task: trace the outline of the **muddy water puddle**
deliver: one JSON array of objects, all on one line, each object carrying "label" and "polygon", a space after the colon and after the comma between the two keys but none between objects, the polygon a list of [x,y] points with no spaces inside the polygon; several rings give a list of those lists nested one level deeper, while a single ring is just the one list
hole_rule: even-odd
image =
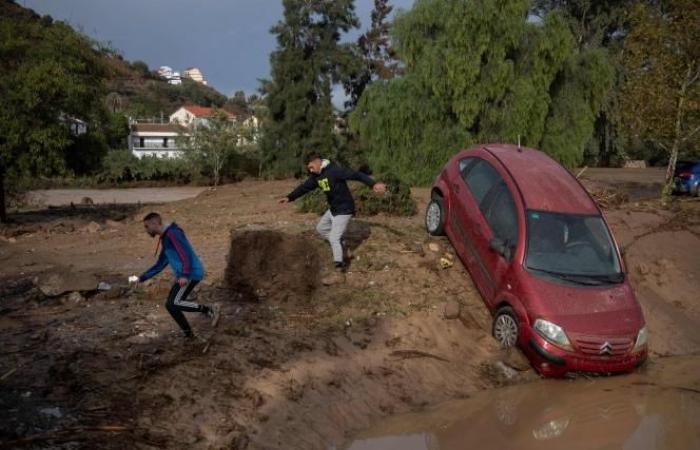
[{"label": "muddy water puddle", "polygon": [[674,449],[681,450],[700,449],[700,356],[667,358],[650,363],[638,373],[612,377],[581,378],[573,380],[545,380],[478,393],[467,399],[449,402],[429,411],[390,418],[358,436],[344,450],[386,450],[545,449],[587,450],[602,449],[648,450]]}]

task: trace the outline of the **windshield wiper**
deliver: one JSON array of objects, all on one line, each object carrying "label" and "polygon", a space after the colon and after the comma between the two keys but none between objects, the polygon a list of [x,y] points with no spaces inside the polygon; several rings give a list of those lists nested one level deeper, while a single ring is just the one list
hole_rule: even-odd
[{"label": "windshield wiper", "polygon": [[536,268],[530,268],[529,269],[544,273],[558,278],[578,284],[582,285],[591,286],[598,286],[604,284],[606,280],[599,279],[594,276],[581,274],[577,274],[567,273],[552,271],[544,269]]},{"label": "windshield wiper", "polygon": [[590,278],[610,283],[621,283],[625,277],[624,273],[620,272],[621,273],[607,274],[598,274],[582,275]]}]

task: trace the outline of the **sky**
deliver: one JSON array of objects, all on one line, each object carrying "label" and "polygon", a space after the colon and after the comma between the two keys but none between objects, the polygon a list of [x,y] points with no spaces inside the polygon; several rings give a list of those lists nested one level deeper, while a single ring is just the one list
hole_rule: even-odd
[{"label": "sky", "polygon": [[[84,33],[103,42],[108,42],[128,60],[143,60],[153,69],[166,65],[178,71],[194,66],[200,68],[210,84],[225,95],[230,96],[239,89],[249,94],[255,93],[259,86],[258,79],[270,77],[269,55],[276,45],[275,37],[268,32],[282,17],[282,0],[15,0],[19,4],[34,10],[41,15],[48,14],[57,20],[63,20]],[[355,0],[356,10],[364,30],[369,24],[374,0]],[[410,9],[414,0],[393,0],[394,9]]]}]

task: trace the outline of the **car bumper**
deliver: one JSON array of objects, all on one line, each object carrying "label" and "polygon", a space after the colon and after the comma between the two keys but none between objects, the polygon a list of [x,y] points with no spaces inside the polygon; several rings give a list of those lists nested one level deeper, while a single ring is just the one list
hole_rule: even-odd
[{"label": "car bumper", "polygon": [[679,193],[695,193],[697,186],[698,182],[691,180],[686,180],[676,179],[674,185],[674,192]]},{"label": "car bumper", "polygon": [[647,352],[646,348],[641,351],[620,356],[591,356],[563,350],[551,344],[535,333],[531,333],[526,339],[525,345],[521,344],[533,366],[539,373],[545,376],[560,377],[570,372],[611,373],[620,373],[631,372],[644,363],[647,357]]}]

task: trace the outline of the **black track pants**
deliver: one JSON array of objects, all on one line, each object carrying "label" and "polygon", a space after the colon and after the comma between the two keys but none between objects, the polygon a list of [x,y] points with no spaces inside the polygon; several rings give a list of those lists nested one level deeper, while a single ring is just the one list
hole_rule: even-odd
[{"label": "black track pants", "polygon": [[170,314],[182,330],[187,333],[191,332],[191,328],[183,312],[194,312],[207,313],[209,308],[207,306],[187,301],[187,297],[199,282],[198,280],[190,280],[186,285],[182,287],[177,283],[173,285],[167,299],[165,306]]}]

